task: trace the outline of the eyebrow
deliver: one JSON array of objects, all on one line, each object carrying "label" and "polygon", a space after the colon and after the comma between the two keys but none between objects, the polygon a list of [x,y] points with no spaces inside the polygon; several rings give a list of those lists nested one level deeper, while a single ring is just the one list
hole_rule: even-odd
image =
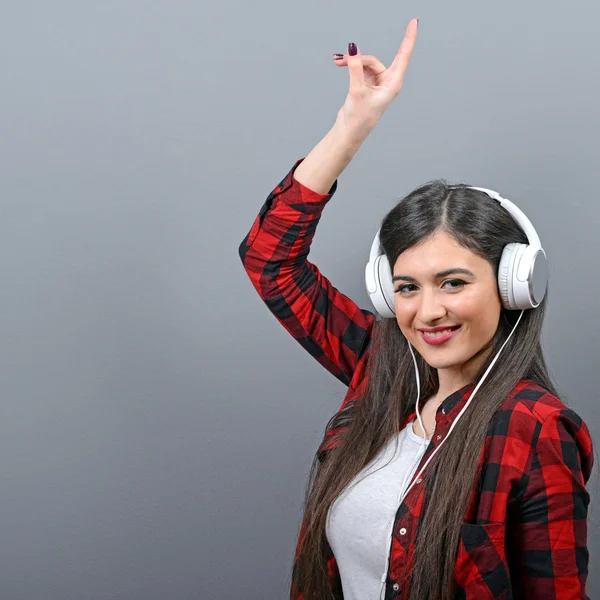
[{"label": "eyebrow", "polygon": [[[455,274],[464,274],[472,277],[476,277],[472,272],[467,269],[461,268],[452,268],[439,272],[435,274],[435,278],[439,278],[444,277],[448,275]],[[397,275],[392,278],[392,282],[399,280],[411,281],[415,282],[415,278],[407,275]]]}]

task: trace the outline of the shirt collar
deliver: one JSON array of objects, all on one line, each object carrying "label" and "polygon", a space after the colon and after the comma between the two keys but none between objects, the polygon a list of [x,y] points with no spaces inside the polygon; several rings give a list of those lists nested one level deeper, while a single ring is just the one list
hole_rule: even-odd
[{"label": "shirt collar", "polygon": [[[436,420],[441,418],[453,420],[470,398],[477,383],[469,383],[447,396],[438,407],[436,411]],[[412,421],[416,416],[416,408],[414,406],[404,425],[408,422]],[[424,405],[427,399],[425,397],[419,404],[419,412],[421,413]]]},{"label": "shirt collar", "polygon": [[469,383],[458,390],[447,396],[438,408],[436,414],[442,412],[448,416],[453,416],[461,410],[471,396],[476,384],[474,383]]}]

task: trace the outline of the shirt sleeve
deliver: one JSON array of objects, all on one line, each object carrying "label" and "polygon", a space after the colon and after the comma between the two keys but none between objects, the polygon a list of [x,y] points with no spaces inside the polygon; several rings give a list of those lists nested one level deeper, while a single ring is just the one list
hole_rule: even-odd
[{"label": "shirt sleeve", "polygon": [[294,171],[304,158],[297,161],[285,177],[268,196],[250,230],[239,246],[239,253],[243,266],[253,285],[269,310],[290,334],[324,367],[345,385],[350,385],[354,373],[369,344],[375,317],[373,312],[358,307],[351,299],[335,288],[332,284],[308,258],[311,243],[323,209],[337,189],[337,179],[327,194],[316,193],[293,178]]},{"label": "shirt sleeve", "polygon": [[585,486],[589,478],[593,462],[592,441],[586,425],[572,409],[557,410],[548,415],[541,426],[528,471],[528,482],[520,504],[519,521],[513,534],[517,543],[518,557],[522,575],[521,581],[524,597],[533,600],[590,600],[585,591],[588,570],[587,525],[588,506],[590,498]]}]

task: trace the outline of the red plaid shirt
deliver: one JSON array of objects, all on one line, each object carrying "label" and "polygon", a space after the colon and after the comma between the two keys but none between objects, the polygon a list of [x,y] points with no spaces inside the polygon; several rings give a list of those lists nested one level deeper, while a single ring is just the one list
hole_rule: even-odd
[{"label": "red plaid shirt", "polygon": [[[454,574],[461,598],[472,600],[527,598],[545,600],[589,599],[585,591],[588,567],[587,530],[588,493],[585,486],[593,465],[592,441],[587,426],[580,416],[531,380],[521,380],[493,417],[481,455],[481,485],[472,495],[461,529]],[[245,271],[267,307],[288,332],[324,367],[349,388],[340,409],[353,399],[358,398],[368,379],[367,363],[375,314],[360,307],[334,287],[307,258],[315,230],[325,206],[337,189],[337,179],[327,194],[318,194],[293,179],[293,173],[303,159],[299,159],[267,198],[239,250]],[[395,517],[385,589],[385,600],[406,597],[406,582],[398,580],[404,566],[410,563],[425,490],[419,478],[399,507]],[[437,410],[435,432],[414,477],[443,438],[475,387],[471,383],[447,397]],[[333,598],[343,599],[342,583],[334,554],[329,550],[327,562]],[[321,462],[334,445],[330,431],[318,451]],[[292,578],[290,600],[302,600],[302,593]],[[414,411],[400,428],[416,417]],[[302,524],[298,542],[304,533]]]}]

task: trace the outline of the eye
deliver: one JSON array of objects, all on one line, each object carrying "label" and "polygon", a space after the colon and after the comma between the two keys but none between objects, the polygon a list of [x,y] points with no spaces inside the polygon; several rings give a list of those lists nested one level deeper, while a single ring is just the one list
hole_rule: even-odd
[{"label": "eye", "polygon": [[406,288],[413,287],[415,286],[412,284],[403,284],[405,285],[400,285],[396,291],[396,293],[402,293],[410,291]]},{"label": "eye", "polygon": [[[457,290],[461,288],[468,283],[459,279],[451,279],[449,280],[445,280],[442,285],[449,283],[455,284],[445,289]],[[408,293],[412,291],[410,288],[415,287],[414,284],[403,284],[397,288],[396,292],[401,294]]]},{"label": "eye", "polygon": [[454,279],[452,280],[447,280],[443,283],[453,283],[458,285],[453,286],[450,288],[448,289],[458,289],[467,284],[463,281],[458,279]]}]

